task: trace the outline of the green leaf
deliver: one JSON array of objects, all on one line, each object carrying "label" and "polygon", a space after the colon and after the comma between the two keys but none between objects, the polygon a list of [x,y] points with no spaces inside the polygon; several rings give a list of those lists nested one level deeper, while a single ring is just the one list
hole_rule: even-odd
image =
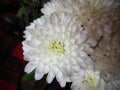
[{"label": "green leaf", "polygon": [[30,5],[32,4],[31,0],[23,0],[24,3]]},{"label": "green leaf", "polygon": [[26,15],[26,8],[24,6],[20,8],[16,16],[16,17],[21,18],[25,13]]},{"label": "green leaf", "polygon": [[40,1],[38,0],[32,0],[32,1],[34,5],[38,5]]},{"label": "green leaf", "polygon": [[35,70],[30,73],[28,74],[25,74],[22,78],[23,81],[29,80],[30,79],[34,76]]},{"label": "green leaf", "polygon": [[32,14],[33,20],[37,18],[38,16],[38,14],[35,10]]},{"label": "green leaf", "polygon": [[12,23],[12,17],[8,16],[4,15],[6,16],[3,16],[5,21],[9,23]]}]

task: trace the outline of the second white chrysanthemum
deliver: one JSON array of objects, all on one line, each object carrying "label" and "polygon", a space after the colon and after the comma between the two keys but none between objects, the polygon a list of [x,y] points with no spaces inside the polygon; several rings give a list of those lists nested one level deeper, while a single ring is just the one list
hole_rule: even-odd
[{"label": "second white chrysanthemum", "polygon": [[100,78],[100,74],[97,70],[96,72],[92,70],[84,70],[80,72],[73,75],[71,78],[73,82],[71,86],[71,89],[74,90],[104,90],[105,83],[104,83],[103,79]]},{"label": "second white chrysanthemum", "polygon": [[23,45],[24,55],[25,60],[29,61],[25,68],[25,72],[29,73],[35,69],[35,79],[38,80],[42,78],[43,76],[44,75],[48,73],[47,78],[47,82],[50,83],[51,83],[54,78],[56,77],[57,81],[60,83],[61,87],[64,87],[66,83],[70,81],[69,78],[74,72],[80,72],[81,68],[83,69],[88,67],[92,67],[92,61],[88,55],[89,53],[93,51],[91,47],[92,46],[96,45],[96,41],[92,38],[89,37],[89,32],[82,27],[80,22],[79,22],[71,16],[63,13],[61,14],[57,14],[55,13],[50,16],[51,17],[43,16],[41,17],[36,20],[28,26],[26,27],[25,34],[25,41],[23,41]]}]

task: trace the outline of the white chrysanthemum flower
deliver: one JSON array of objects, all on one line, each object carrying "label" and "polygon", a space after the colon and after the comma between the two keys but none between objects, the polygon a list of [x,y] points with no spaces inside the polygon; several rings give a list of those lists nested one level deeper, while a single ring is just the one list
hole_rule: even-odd
[{"label": "white chrysanthemum flower", "polygon": [[[113,13],[116,13],[114,12],[113,11],[113,7],[109,6],[112,4],[115,4],[114,3],[113,1],[109,2],[107,1],[109,0],[86,0],[88,1],[87,5],[86,2],[84,6],[83,4],[83,7],[78,11],[80,12],[82,12],[78,14],[80,19],[85,24],[83,25],[91,30],[92,37],[93,35],[98,41],[100,38],[100,37],[107,33],[109,35],[111,35],[112,31],[112,27],[111,29],[113,23],[113,19],[110,19],[114,17]],[[115,5],[111,5],[113,6]]]},{"label": "white chrysanthemum flower", "polygon": [[100,75],[98,71],[94,72],[96,71],[90,70],[85,70],[83,71],[82,71],[72,76],[73,84],[72,82],[71,89],[74,90],[104,90],[104,85],[105,85],[104,81],[100,78]]},{"label": "white chrysanthemum flower", "polygon": [[[101,75],[101,78],[103,78],[106,84],[105,87],[106,89],[104,90],[120,90],[120,28],[119,30],[120,26],[120,17],[114,17],[117,19],[114,22],[114,23],[112,27],[112,32],[110,36],[106,34],[103,36],[94,50],[94,51],[91,55],[91,57],[94,61],[94,65],[95,69],[100,71]],[[119,15],[120,16],[120,12]]]},{"label": "white chrysanthemum flower", "polygon": [[109,82],[107,79],[105,86],[105,90],[120,90],[120,76],[119,78],[110,80]]},{"label": "white chrysanthemum flower", "polygon": [[89,37],[89,32],[82,27],[81,28],[81,23],[79,22],[71,16],[63,13],[61,14],[57,14],[55,13],[50,16],[51,17],[45,16],[41,16],[43,17],[39,18],[32,23],[31,22],[30,26],[27,26],[25,32],[25,41],[23,41],[23,45],[24,55],[25,60],[29,61],[25,68],[25,72],[29,73],[35,69],[35,79],[38,80],[42,78],[43,76],[44,75],[48,73],[47,78],[47,82],[50,83],[51,83],[54,78],[55,76],[57,80],[60,83],[61,87],[64,87],[66,83],[66,82],[70,81],[69,78],[74,72],[80,72],[81,68],[83,69],[87,67],[92,67],[92,61],[88,54],[94,50],[90,47],[96,45],[96,41],[93,38]]},{"label": "white chrysanthemum flower", "polygon": [[42,13],[46,15],[50,15],[55,12],[58,13],[65,12],[69,13],[73,13],[74,9],[76,9],[76,4],[78,7],[79,5],[77,5],[78,3],[80,1],[76,0],[51,0],[50,2],[46,3],[42,9],[41,10]]},{"label": "white chrysanthemum flower", "polygon": [[[84,22],[88,22],[89,20],[89,24],[90,22],[91,24],[94,19],[99,20],[95,18],[99,17],[100,19],[102,13],[103,14],[107,14],[108,11],[116,7],[120,5],[120,2],[119,4],[116,0],[110,0],[112,1],[106,0],[78,0],[80,4],[81,5],[77,7],[80,8],[78,10],[76,9],[77,10],[73,13],[79,14],[77,15],[82,17],[81,20],[83,17],[84,21]],[[116,4],[118,3],[118,5]]]},{"label": "white chrysanthemum flower", "polygon": [[80,21],[82,21],[84,26],[90,30],[91,32],[91,37],[92,37],[97,40],[99,40],[101,36],[105,33],[111,34],[111,25],[113,24],[112,21],[113,19],[110,18],[116,17],[112,14],[116,13],[111,10],[119,5],[120,5],[119,0],[110,0],[112,1],[108,0],[51,0],[51,2],[49,2],[46,4],[44,6],[41,10],[42,13],[46,15],[50,15],[54,12],[58,13],[65,12],[69,13],[73,15],[75,15],[75,17],[80,19]]},{"label": "white chrysanthemum flower", "polygon": [[81,7],[77,13],[78,16],[83,23],[83,25],[91,30],[92,37],[93,35],[98,41],[102,35],[103,36],[106,32],[109,35],[111,35],[112,31],[111,29],[113,22],[114,19],[113,18],[117,16],[114,16],[114,13],[116,12],[113,12],[118,5],[117,4],[118,2],[114,0],[109,1],[111,0],[80,0],[81,4],[80,3]]},{"label": "white chrysanthemum flower", "polygon": [[[108,7],[117,6],[117,4],[119,5],[118,1],[117,3],[118,0],[117,1],[113,0],[109,1],[110,0],[52,0],[49,2],[47,2],[41,10],[42,13],[46,15],[50,15],[55,12],[57,13],[66,12],[73,14],[77,14],[79,15],[84,12],[88,13],[87,14],[89,13],[89,16],[92,12],[93,14],[102,11],[100,10],[104,11],[101,9],[107,9],[104,7]],[[83,9],[85,10],[82,10]]]}]

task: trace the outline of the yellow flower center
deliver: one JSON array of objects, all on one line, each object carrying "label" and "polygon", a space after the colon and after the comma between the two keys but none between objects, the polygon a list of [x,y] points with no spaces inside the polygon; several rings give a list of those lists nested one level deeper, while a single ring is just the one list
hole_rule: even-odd
[{"label": "yellow flower center", "polygon": [[53,40],[50,44],[50,50],[55,53],[60,54],[64,54],[65,52],[65,46],[63,42],[55,40]]},{"label": "yellow flower center", "polygon": [[85,75],[82,77],[82,83],[88,85],[92,87],[95,87],[96,81],[96,79],[94,75],[93,74],[89,74],[89,73]]}]

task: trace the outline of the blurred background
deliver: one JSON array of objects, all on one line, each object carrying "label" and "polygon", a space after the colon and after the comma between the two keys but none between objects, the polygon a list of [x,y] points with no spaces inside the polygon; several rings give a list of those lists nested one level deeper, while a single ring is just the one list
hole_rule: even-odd
[{"label": "blurred background", "polygon": [[0,90],[70,90],[70,83],[67,84],[65,88],[61,88],[57,82],[56,79],[50,84],[47,84],[45,78],[46,80],[46,76],[44,76],[42,80],[38,81],[35,81],[34,78],[34,72],[33,72],[28,75],[27,76],[24,72],[24,66],[25,66],[27,62],[25,60],[24,62],[23,55],[22,46],[21,42],[24,40],[23,36],[23,32],[26,26],[35,19],[41,16],[42,14],[40,11],[40,10],[46,2],[50,1],[48,0],[0,0]]}]

